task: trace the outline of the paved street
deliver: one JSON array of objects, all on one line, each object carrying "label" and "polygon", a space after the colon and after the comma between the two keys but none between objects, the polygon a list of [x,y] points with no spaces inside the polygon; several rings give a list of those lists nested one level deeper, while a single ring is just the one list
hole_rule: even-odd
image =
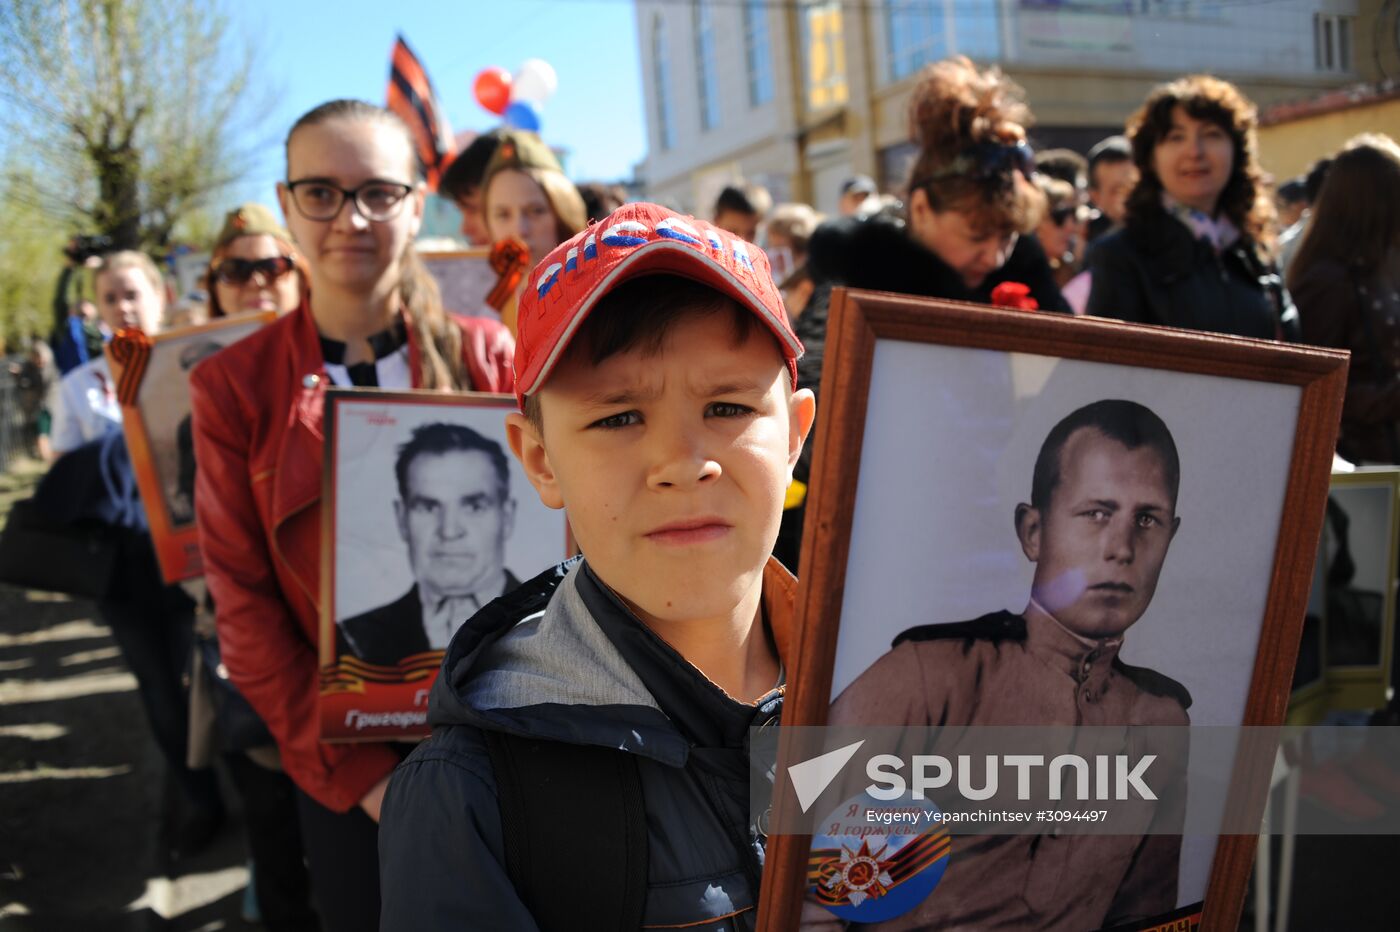
[{"label": "paved street", "polygon": [[[164,780],[162,761],[144,720],[135,685],[106,629],[97,624],[91,603],[0,586],[0,930],[84,930],[239,930],[252,928],[238,919],[247,873],[236,821],[231,821],[210,851],[172,871],[157,844]],[[7,511],[8,500],[26,495],[35,474],[33,468],[0,478],[0,512]]]}]

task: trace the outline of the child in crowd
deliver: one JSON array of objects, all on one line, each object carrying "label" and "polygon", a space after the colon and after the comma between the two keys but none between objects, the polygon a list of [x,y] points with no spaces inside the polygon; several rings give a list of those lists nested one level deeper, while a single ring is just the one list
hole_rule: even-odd
[{"label": "child in crowd", "polygon": [[777,720],[781,708],[795,580],[772,556],[786,489],[816,410],[812,392],[794,387],[800,349],[761,250],[707,224],[651,204],[630,204],[554,249],[530,275],[520,307],[515,389],[522,411],[507,416],[510,445],[544,504],[565,509],[582,554],[489,604],[457,632],[432,691],[429,718],[435,732],[397,770],[386,795],[380,837],[383,929],[520,929],[589,928],[687,927],[715,930],[754,929],[765,838],[749,816],[748,728]]}]

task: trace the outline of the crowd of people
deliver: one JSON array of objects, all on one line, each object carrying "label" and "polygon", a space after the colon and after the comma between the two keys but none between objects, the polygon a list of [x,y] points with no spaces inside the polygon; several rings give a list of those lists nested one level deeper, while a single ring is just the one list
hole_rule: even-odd
[{"label": "crowd of people", "polygon": [[[1341,348],[1353,353],[1337,452],[1352,463],[1400,463],[1400,146],[1383,134],[1356,136],[1300,179],[1268,179],[1260,166],[1254,104],[1224,79],[1191,75],[1155,88],[1122,129],[1085,152],[1033,150],[1034,120],[1025,92],[998,70],[955,57],[925,68],[912,92],[909,132],[918,149],[906,179],[845,181],[835,218],[736,178],[697,219],[627,199],[614,185],[574,185],[544,141],[519,129],[483,133],[448,166],[438,191],[461,208],[463,238],[476,247],[518,240],[534,270],[505,312],[446,307],[415,248],[426,199],[410,130],[390,111],[358,101],[334,100],[305,113],[288,132],[279,211],[249,203],[230,211],[212,249],[198,320],[252,311],[275,312],[275,321],[192,368],[193,499],[207,590],[164,584],[147,542],[128,545],[123,581],[97,603],[137,678],[147,716],[179,794],[164,839],[177,858],[200,850],[226,818],[212,769],[191,766],[185,664],[199,645],[264,731],[222,747],[244,811],[260,915],[270,929],[525,928],[562,908],[502,832],[509,792],[501,762],[530,769],[502,735],[632,749],[640,763],[617,778],[639,792],[651,844],[648,872],[609,905],[634,928],[642,915],[667,927],[753,928],[764,846],[746,826],[744,735],[751,723],[777,719],[803,521],[832,289],[844,286]],[[513,451],[545,504],[567,507],[584,568],[534,579],[485,609],[453,639],[434,691],[431,742],[320,742],[316,710],[322,552],[322,400],[331,386],[515,393],[523,408],[507,422]],[[108,476],[131,468],[111,452],[123,415],[102,343],[124,329],[156,334],[174,318],[162,269],[140,251],[69,254],[49,345],[37,342],[21,368],[36,451]],[[678,592],[659,589],[674,576],[636,553],[632,533],[672,544],[729,533],[734,543]],[[698,525],[668,524],[640,495],[704,489],[739,476],[740,496]],[[678,231],[667,260],[647,245],[589,271],[596,221]],[[689,419],[687,389],[713,381],[716,366],[734,389]],[[581,275],[553,286],[538,274],[558,261]],[[728,620],[728,627],[697,635],[689,616]],[[604,837],[596,858],[626,854]],[[701,244],[734,243],[716,260]]]}]

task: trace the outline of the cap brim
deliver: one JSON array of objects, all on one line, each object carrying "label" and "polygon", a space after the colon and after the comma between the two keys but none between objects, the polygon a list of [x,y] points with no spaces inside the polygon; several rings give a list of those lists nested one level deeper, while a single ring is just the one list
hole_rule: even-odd
[{"label": "cap brim", "polygon": [[802,345],[786,326],[786,321],[774,319],[772,310],[727,269],[711,257],[686,244],[659,238],[636,248],[616,264],[582,300],[577,310],[566,318],[547,339],[548,353],[538,355],[517,378],[516,392],[519,398],[533,394],[539,389],[599,300],[623,282],[646,274],[667,273],[695,281],[715,289],[750,310],[764,322],[782,347],[785,359],[794,360],[802,356]]}]

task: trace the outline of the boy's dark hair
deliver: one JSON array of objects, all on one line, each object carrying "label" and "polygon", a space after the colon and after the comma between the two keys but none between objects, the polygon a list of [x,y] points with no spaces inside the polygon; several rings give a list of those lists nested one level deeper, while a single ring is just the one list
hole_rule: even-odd
[{"label": "boy's dark hair", "polygon": [[1083,156],[1068,148],[1057,148],[1041,151],[1035,155],[1035,168],[1038,173],[1067,182],[1077,190],[1085,188],[1087,184],[1088,161]]},{"label": "boy's dark hair", "polygon": [[766,213],[768,205],[762,202],[766,199],[766,191],[760,194],[761,189],[731,185],[725,187],[718,196],[714,205],[713,216],[718,217],[725,211],[740,213],[752,216],[759,216]]},{"label": "boy's dark hair", "polygon": [[455,201],[472,195],[481,185],[485,171],[500,142],[499,131],[494,130],[479,135],[452,160],[439,183],[439,192]]},{"label": "boy's dark hair", "polygon": [[1331,156],[1317,159],[1310,168],[1304,178],[1304,184],[1306,201],[1310,206],[1315,204],[1334,160]]},{"label": "boy's dark hair", "polygon": [[398,447],[395,470],[400,498],[406,501],[408,496],[407,472],[413,460],[421,455],[440,455],[452,452],[480,452],[489,459],[498,477],[502,500],[509,492],[509,467],[507,458],[500,444],[464,425],[437,422],[422,425],[414,429],[409,440]]},{"label": "boy's dark hair", "polygon": [[1135,402],[1123,400],[1101,400],[1075,410],[1054,426],[1041,447],[1034,466],[1031,496],[1031,506],[1042,511],[1049,506],[1052,493],[1061,481],[1063,448],[1072,435],[1082,429],[1093,429],[1133,450],[1146,447],[1157,453],[1161,460],[1173,506],[1178,494],[1180,472],[1178,452],[1173,437],[1164,422],[1150,409]]},{"label": "boy's dark hair", "polygon": [[[689,316],[730,311],[736,345],[743,342],[758,323],[753,312],[742,307],[732,299],[703,284],[677,275],[658,274],[637,277],[626,281],[600,299],[581,325],[566,350],[566,356],[584,352],[591,365],[597,366],[612,356],[638,348],[647,356],[659,352],[667,335],[676,324]],[[538,432],[543,428],[542,413],[536,393],[525,398],[524,414]]]},{"label": "boy's dark hair", "polygon": [[1112,135],[1095,144],[1089,151],[1087,160],[1088,182],[1091,188],[1096,186],[1095,169],[1100,164],[1115,164],[1132,161],[1132,150],[1128,139],[1122,135]]}]

